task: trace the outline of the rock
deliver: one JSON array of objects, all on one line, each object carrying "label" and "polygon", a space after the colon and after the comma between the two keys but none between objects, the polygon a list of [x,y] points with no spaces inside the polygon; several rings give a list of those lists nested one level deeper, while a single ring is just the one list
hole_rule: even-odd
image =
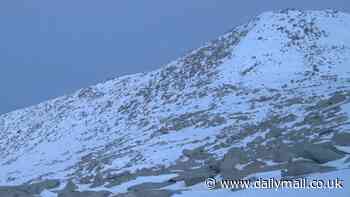
[{"label": "rock", "polygon": [[124,172],[111,176],[107,177],[107,182],[109,182],[110,183],[105,186],[107,187],[112,187],[123,183],[134,179],[136,178],[135,175],[132,174],[128,171],[124,171]]},{"label": "rock", "polygon": [[272,126],[266,136],[269,138],[277,138],[281,136],[283,131],[283,129]]},{"label": "rock", "polygon": [[0,196],[12,197],[30,197],[39,194],[46,189],[52,189],[58,187],[60,184],[61,183],[57,180],[46,180],[41,182],[30,184],[25,184],[18,186],[12,186],[4,187],[0,187]]},{"label": "rock", "polygon": [[174,183],[167,181],[169,182],[157,183],[144,183],[130,187],[129,186],[128,191],[137,191],[152,190],[159,189],[163,187],[165,187]]},{"label": "rock", "polygon": [[323,166],[317,163],[310,161],[295,161],[297,162],[292,162],[288,163],[285,170],[283,171],[282,172],[282,176],[284,176],[291,177],[304,175],[317,172],[326,172],[334,169],[336,168]]},{"label": "rock", "polygon": [[285,145],[282,145],[272,151],[272,160],[279,163],[286,162],[293,158],[295,156],[291,150]]},{"label": "rock", "polygon": [[331,161],[339,159],[345,156],[343,152],[339,151],[333,146],[329,144],[303,144],[305,145],[297,146],[297,148],[298,156],[302,157],[306,159],[309,159],[316,162],[317,163],[322,164]]},{"label": "rock", "polygon": [[59,187],[60,183],[58,180],[46,180],[41,182],[32,184],[26,187],[26,190],[30,193],[34,194],[38,194],[47,189],[47,190]]},{"label": "rock", "polygon": [[342,146],[350,146],[350,133],[338,133],[334,135],[332,139],[335,144]]},{"label": "rock", "polygon": [[84,88],[79,91],[78,96],[80,98],[96,98],[104,95],[103,94],[103,93],[98,91],[98,90],[95,89],[97,88],[89,87],[88,88]]},{"label": "rock", "polygon": [[0,196],[3,197],[36,197],[32,194],[30,194],[24,191],[19,190],[12,187],[6,189],[5,187],[1,187],[0,190]]},{"label": "rock", "polygon": [[77,191],[69,191],[71,192],[66,192],[60,193],[59,192],[58,197],[108,197],[113,193],[106,191],[85,191],[81,192]]},{"label": "rock", "polygon": [[329,98],[328,99],[319,101],[317,105],[318,107],[325,108],[339,103],[344,102],[347,98],[346,96],[339,92],[338,92]]},{"label": "rock", "polygon": [[264,162],[255,160],[256,161],[253,161],[246,165],[243,169],[246,173],[250,174],[253,173],[258,172],[263,168],[265,164]]},{"label": "rock", "polygon": [[198,184],[199,183],[204,182],[207,178],[212,177],[213,174],[211,174],[208,172],[197,173],[199,172],[192,174],[191,174],[185,177],[184,181],[186,186],[188,187],[194,185]]},{"label": "rock", "polygon": [[198,183],[204,182],[207,178],[212,177],[216,175],[216,173],[208,169],[201,169],[199,170],[193,171],[189,173],[185,176],[184,181],[186,186],[190,186],[194,185]]},{"label": "rock", "polygon": [[218,174],[216,171],[212,170],[208,167],[203,167],[205,168],[201,168],[189,170],[182,172],[179,176],[172,178],[167,182],[172,183],[174,183],[180,181],[184,181],[186,186],[191,186],[201,182],[204,182],[207,178],[216,176]]},{"label": "rock", "polygon": [[188,149],[183,150],[183,154],[191,159],[203,160],[207,159],[209,155],[204,149],[205,148],[200,147],[192,150],[188,150]]},{"label": "rock", "polygon": [[85,191],[81,192],[79,191],[75,191],[78,187],[70,180],[69,180],[64,189],[60,191],[58,191],[58,197],[109,197],[111,194],[111,192],[105,191]]},{"label": "rock", "polygon": [[238,164],[243,164],[248,162],[248,159],[246,155],[243,151],[242,149],[236,148],[232,148],[224,155],[224,159],[222,161],[220,165],[220,174],[225,178],[236,178],[238,174],[239,174],[237,169],[234,167]]},{"label": "rock", "polygon": [[79,183],[82,184],[91,184],[93,181],[94,180],[94,176],[92,175],[89,175],[85,176],[79,177]]},{"label": "rock", "polygon": [[91,186],[92,188],[100,186],[104,184],[104,180],[102,175],[101,173],[97,173],[97,174],[94,178],[94,180]]},{"label": "rock", "polygon": [[175,193],[167,190],[146,190],[142,191],[133,191],[121,194],[119,194],[111,197],[170,197],[170,196]]},{"label": "rock", "polygon": [[215,159],[211,159],[206,162],[206,166],[208,166],[208,168],[212,171],[213,171],[218,174],[220,171],[220,165],[221,165],[220,161],[214,160]]},{"label": "rock", "polygon": [[65,187],[61,192],[68,192],[75,191],[78,187],[70,180],[69,180]]}]

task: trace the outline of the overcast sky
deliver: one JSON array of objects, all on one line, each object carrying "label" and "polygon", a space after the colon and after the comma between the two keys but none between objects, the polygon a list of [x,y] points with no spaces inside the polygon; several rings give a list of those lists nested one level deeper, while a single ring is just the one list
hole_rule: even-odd
[{"label": "overcast sky", "polygon": [[0,114],[35,104],[99,82],[111,77],[152,70],[184,54],[191,49],[201,46],[205,42],[213,39],[240,23],[244,23],[254,16],[264,11],[287,8],[318,9],[333,8],[343,11],[350,12],[350,0],[292,0],[288,1],[246,0],[242,1],[230,0],[178,0],[174,1],[154,0],[51,0],[0,0]]}]

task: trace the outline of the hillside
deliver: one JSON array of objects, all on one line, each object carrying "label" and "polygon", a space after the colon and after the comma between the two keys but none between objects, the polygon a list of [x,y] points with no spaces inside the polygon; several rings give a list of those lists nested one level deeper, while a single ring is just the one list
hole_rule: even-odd
[{"label": "hillside", "polygon": [[[182,57],[154,71],[116,78],[31,107],[0,115],[0,186],[0,196],[33,195],[66,197],[73,196],[167,196],[196,195],[197,186],[204,184],[204,180],[209,177],[226,178],[242,178],[264,172],[279,172],[279,177],[292,177],[317,173],[336,172],[350,167],[350,28],[350,15],[332,10],[316,11],[285,10],[277,12],[266,12],[253,19],[248,23],[234,28],[229,32]],[[203,190],[208,196],[210,191]]]}]

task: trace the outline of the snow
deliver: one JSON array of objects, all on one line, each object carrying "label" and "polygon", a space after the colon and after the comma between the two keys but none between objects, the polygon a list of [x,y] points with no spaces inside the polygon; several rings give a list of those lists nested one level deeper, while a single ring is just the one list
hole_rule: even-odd
[{"label": "snow", "polygon": [[350,102],[345,104],[344,104],[341,106],[344,112],[346,112],[350,117]]},{"label": "snow", "polygon": [[[217,137],[226,126],[235,126],[227,136],[233,136],[242,131],[241,125],[257,125],[270,117],[275,99],[259,102],[251,101],[261,96],[271,96],[270,88],[279,90],[285,99],[299,97],[322,96],[345,84],[344,80],[330,84],[317,76],[307,81],[307,84],[300,83],[292,84],[291,80],[305,79],[304,73],[313,69],[305,56],[316,53],[307,49],[313,45],[325,50],[313,58],[326,62],[320,66],[321,74],[334,75],[344,78],[348,77],[350,61],[350,14],[338,13],[338,17],[327,17],[324,11],[312,11],[304,15],[306,22],[316,18],[315,25],[328,34],[316,40],[305,40],[302,46],[287,47],[290,41],[287,35],[276,28],[283,27],[291,31],[298,31],[285,18],[285,14],[270,12],[260,15],[257,20],[250,22],[247,28],[239,27],[240,31],[247,30],[247,35],[241,37],[239,42],[230,48],[231,56],[222,59],[222,63],[213,68],[217,74],[209,86],[195,87],[195,78],[183,79],[186,84],[184,89],[180,91],[171,85],[166,86],[166,91],[155,87],[161,83],[160,74],[164,68],[148,73],[142,73],[120,77],[91,87],[103,96],[92,98],[78,98],[80,91],[28,108],[0,115],[0,185],[17,185],[41,176],[45,178],[58,178],[64,180],[74,177],[74,173],[80,170],[82,176],[95,175],[96,169],[87,169],[88,163],[81,158],[88,156],[97,161],[103,171],[112,170],[119,173],[126,171],[134,172],[139,169],[173,165],[183,154],[183,150],[204,146],[221,158],[231,147],[245,147],[258,138],[265,138],[269,130],[256,132],[237,143],[235,142],[226,147],[213,149],[220,141]],[[207,112],[209,117],[218,114],[226,118],[222,125],[205,128],[192,125],[181,129],[168,131],[159,135],[155,135],[161,128],[165,119],[202,111]],[[307,104],[299,103],[292,106],[286,106],[279,110],[279,114],[293,114],[297,116],[297,120],[280,125],[291,129],[295,123],[302,122]],[[239,89],[220,98],[212,94],[212,90],[223,85],[233,85]],[[125,191],[127,187],[149,180],[157,181],[155,177],[144,177],[124,184],[113,189],[118,192]],[[173,93],[172,98],[179,92],[179,102],[167,103],[159,93]],[[186,95],[202,89],[209,95],[201,97],[186,97]],[[184,66],[180,59],[170,63],[165,68],[173,66],[180,70]],[[148,103],[144,95],[136,95],[145,89],[150,89],[150,100]],[[350,117],[350,103],[338,103]],[[226,193],[228,191],[198,191],[200,195],[210,195],[220,192]],[[247,120],[231,118],[232,113],[247,116]],[[340,168],[345,166],[341,160],[328,164]],[[301,18],[299,11],[290,12],[288,17]],[[296,91],[291,93],[281,87],[286,84],[290,90]],[[349,147],[338,147],[340,149],[350,153]],[[175,78],[167,78],[169,83],[178,80]],[[262,161],[269,165],[276,165],[271,161]],[[123,108],[133,113],[118,111]],[[90,185],[80,186],[86,190]],[[146,122],[145,126],[139,125],[142,121]],[[196,54],[199,50],[193,50],[192,54]],[[44,195],[51,195],[48,190]],[[282,140],[289,143],[293,141]],[[228,37],[229,33],[222,37]]]},{"label": "snow", "polygon": [[[348,156],[346,156],[342,158],[337,160],[328,162],[322,165],[332,167],[334,167],[338,169],[339,169],[348,168],[343,166],[349,165],[347,166],[350,167],[350,164],[346,164],[346,162],[350,157]],[[350,150],[350,147],[346,147],[346,149],[341,149],[338,145],[337,147],[338,149],[343,151],[344,150]]]},{"label": "snow", "polygon": [[266,134],[270,131],[267,130],[263,132],[257,132],[252,135],[250,135],[241,140],[241,141],[233,146],[237,147],[245,147],[250,143],[252,142],[259,137],[265,138]]},{"label": "snow", "polygon": [[336,146],[337,148],[338,149],[345,152],[350,154],[350,147],[348,146]]},{"label": "snow", "polygon": [[[262,87],[279,88],[292,79],[296,79],[300,78],[299,73],[303,73],[306,70],[312,70],[305,66],[304,53],[297,48],[289,47],[287,53],[280,52],[285,49],[285,43],[288,39],[286,35],[275,28],[279,26],[285,27],[291,31],[296,29],[286,20],[281,20],[286,16],[277,14],[270,12],[259,15],[260,21],[255,28],[248,33],[248,34],[233,51],[233,57],[220,66],[220,70],[224,71],[221,77],[222,82],[229,83],[242,83],[247,86],[254,87]],[[350,25],[350,15],[343,14],[336,21],[334,18],[324,17],[322,12],[311,12],[306,18],[309,22],[314,18],[319,19],[315,21],[321,30],[327,30],[328,36],[320,38],[319,43],[320,47],[338,47],[344,50],[331,50],[326,54],[321,54],[323,59],[328,59],[333,62],[337,62],[337,66],[332,67],[332,72],[341,76],[348,76],[348,66],[350,62],[350,37],[348,33]],[[244,75],[240,74],[246,69],[253,68],[251,71]],[[321,69],[327,69],[327,65],[322,65]],[[306,47],[308,43],[303,43]]]},{"label": "snow", "polygon": [[[285,84],[288,79],[292,77],[291,73],[298,73],[305,70],[305,66],[302,60],[302,55],[294,49],[290,49],[287,53],[281,53],[280,51],[283,47],[284,43],[280,41],[288,39],[281,33],[270,27],[270,24],[277,24],[280,22],[273,16],[270,15],[273,13],[267,13],[260,16],[262,22],[257,25],[244,39],[234,50],[232,59],[224,63],[221,67],[221,69],[226,71],[222,73],[228,73],[227,71],[231,71],[230,73],[221,77],[223,81],[227,80],[227,83],[233,83],[242,82],[244,85],[252,87],[265,87],[278,88]],[[252,71],[242,76],[241,72],[253,66],[256,65]],[[257,40],[258,37],[266,38],[268,40]],[[270,54],[280,54],[278,55],[270,56]]]}]

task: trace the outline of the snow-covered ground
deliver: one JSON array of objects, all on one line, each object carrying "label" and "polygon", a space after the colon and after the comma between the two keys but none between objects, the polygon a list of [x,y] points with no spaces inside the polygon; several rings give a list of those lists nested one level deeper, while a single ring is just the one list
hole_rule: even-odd
[{"label": "snow-covered ground", "polygon": [[[274,161],[270,150],[280,146],[290,147],[298,143],[313,143],[330,142],[334,134],[349,131],[350,75],[350,14],[332,11],[290,11],[268,12],[257,17],[246,24],[236,27],[232,31],[179,59],[155,71],[120,77],[35,106],[0,115],[0,185],[16,185],[31,181],[46,179],[60,179],[63,183],[72,178],[78,185],[80,190],[97,190],[102,189],[113,192],[125,192],[128,188],[147,180],[161,182],[184,171],[203,167],[205,161],[197,161],[183,152],[204,147],[208,158],[222,160],[227,151],[233,148],[243,148],[249,160],[235,165],[236,169],[243,170],[250,165],[260,165],[264,168],[280,166],[286,161]],[[103,182],[101,187],[90,188],[97,176],[107,179],[125,172],[136,176],[116,187],[107,188]],[[198,184],[193,191],[185,192],[181,195],[195,196],[216,195],[254,195],[257,190],[250,190],[236,192],[196,190]],[[296,190],[279,191],[259,190],[260,195],[269,195],[287,193],[287,195],[298,195]],[[349,178],[347,169],[326,174],[325,176],[335,176],[342,171],[346,174],[345,179]],[[349,146],[333,146],[340,150],[349,152]],[[324,165],[339,167],[338,160]],[[158,175],[137,175],[153,171]],[[44,191],[43,196],[56,195],[51,192]],[[183,187],[181,182],[173,185],[179,189]],[[347,165],[344,157],[341,169]],[[182,165],[188,169],[177,169]],[[317,194],[321,191],[309,191]]]}]

